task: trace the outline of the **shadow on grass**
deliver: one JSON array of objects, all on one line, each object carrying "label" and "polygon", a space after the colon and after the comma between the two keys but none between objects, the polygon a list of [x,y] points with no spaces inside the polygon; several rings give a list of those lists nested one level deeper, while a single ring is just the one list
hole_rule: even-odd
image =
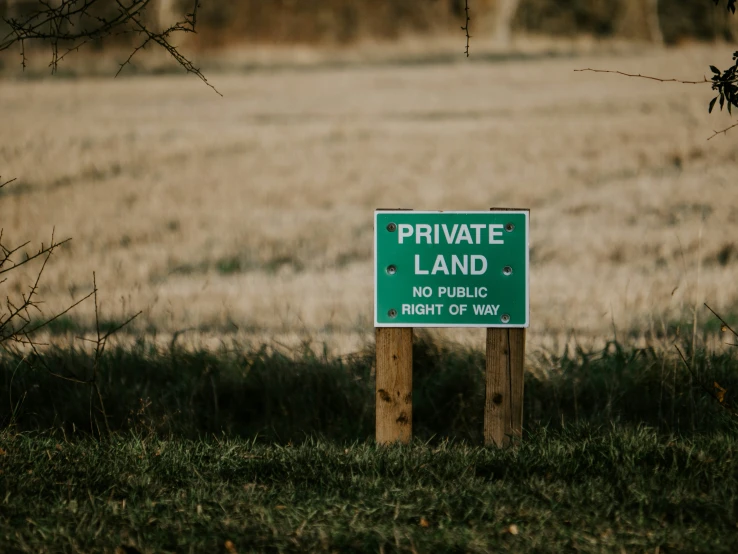
[{"label": "shadow on grass", "polygon": [[[249,437],[277,443],[300,442],[309,436],[337,441],[362,441],[374,436],[373,352],[349,358],[327,358],[309,350],[291,357],[262,348],[254,350],[232,348],[215,352],[158,349],[141,341],[137,346],[107,350],[99,361],[99,382],[111,430],[144,432],[195,439],[210,434]],[[735,421],[700,385],[711,387],[715,381],[728,391],[726,400],[738,386],[734,351],[721,354],[696,353],[693,377],[675,355],[611,343],[600,352],[579,351],[548,359],[547,376],[525,375],[525,429],[558,428],[574,425],[645,425],[666,433],[701,433],[735,428]],[[43,360],[11,354],[0,356],[0,423],[25,431],[62,428],[68,433],[89,433],[91,428],[90,387],[53,378],[47,371],[86,378],[93,365],[92,355],[77,349],[53,349],[43,354]],[[413,434],[422,440],[450,438],[482,443],[484,399],[484,353],[438,344],[420,337],[413,346],[414,362]],[[101,420],[93,407],[92,417]]]}]

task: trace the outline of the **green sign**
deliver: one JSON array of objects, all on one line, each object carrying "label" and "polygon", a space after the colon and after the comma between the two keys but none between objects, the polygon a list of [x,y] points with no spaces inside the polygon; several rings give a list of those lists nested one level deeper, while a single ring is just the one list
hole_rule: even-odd
[{"label": "green sign", "polygon": [[529,327],[529,211],[445,212],[395,211],[376,211],[375,216],[375,327]]}]

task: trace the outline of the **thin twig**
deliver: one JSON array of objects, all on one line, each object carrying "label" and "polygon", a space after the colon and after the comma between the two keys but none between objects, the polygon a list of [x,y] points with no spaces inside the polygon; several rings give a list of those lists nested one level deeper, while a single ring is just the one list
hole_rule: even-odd
[{"label": "thin twig", "polygon": [[678,345],[674,345],[680,356],[684,364],[689,371],[692,376],[705,391],[719,402],[718,397],[714,393],[714,392],[700,382],[694,372]]},{"label": "thin twig", "polygon": [[718,314],[706,303],[704,303],[704,306],[714,314],[721,322],[724,327],[731,331],[731,332],[734,336],[738,337],[738,333]]},{"label": "thin twig", "polygon": [[97,344],[99,345],[101,341],[99,319],[99,313],[97,293],[98,291],[96,284],[96,275],[93,270],[93,289],[92,293],[94,297],[95,321],[95,325],[97,336]]},{"label": "thin twig", "polygon": [[469,4],[468,0],[465,0],[465,25],[460,28],[465,32],[466,40],[466,44],[465,53],[466,57],[469,57],[470,47],[470,37],[471,39],[470,30],[470,11]]},{"label": "thin twig", "polygon": [[722,130],[718,131],[714,131],[712,136],[711,136],[706,140],[710,140],[721,134],[727,134],[727,132],[736,127],[738,127],[738,123],[735,123]]},{"label": "thin twig", "polygon": [[[162,30],[154,30],[146,17],[156,3],[152,0],[130,0],[126,2],[115,0],[116,13],[98,11],[101,6],[105,8],[107,3],[102,0],[60,0],[54,4],[41,0],[37,9],[18,19],[6,15],[0,18],[10,29],[4,36],[0,35],[0,52],[18,44],[20,48],[21,64],[25,70],[27,60],[25,46],[26,41],[37,41],[51,45],[51,59],[49,64],[52,73],[56,73],[59,64],[69,53],[77,51],[85,44],[110,37],[132,34],[143,36],[143,40],[120,66],[118,74],[140,50],[153,43],[167,51],[187,72],[195,75],[218,94],[222,95],[207,79],[198,67],[171,42],[172,35],[179,33],[196,33],[197,15],[200,0],[191,0],[192,10],[179,21]],[[81,23],[94,22],[93,27]],[[94,15],[100,13],[107,15]]]},{"label": "thin twig", "polygon": [[94,294],[91,292],[85,296],[71,305],[67,308],[61,312],[49,319],[27,331],[26,330],[26,334],[31,334],[40,329],[48,325],[66,314],[80,304],[90,298]]},{"label": "thin twig", "polygon": [[[53,243],[47,247],[43,247],[36,253],[22,261],[17,263],[9,259],[13,254],[29,244],[29,241],[11,250],[2,249],[6,252],[3,255],[2,263],[0,263],[0,274],[6,273],[23,265],[25,265],[39,257],[50,253],[60,246],[72,240],[69,238],[57,243]],[[13,265],[3,269],[2,266],[6,261],[10,261]]]},{"label": "thin twig", "polygon": [[[16,177],[5,182],[0,182],[0,189],[16,180]],[[0,177],[0,181],[1,181],[1,175]]]},{"label": "thin twig", "polygon": [[81,378],[76,375],[71,369],[67,368],[67,370],[72,376],[71,378],[64,376],[58,374],[49,367],[44,358],[37,350],[38,343],[29,340],[29,344],[33,351],[36,357],[35,359],[39,361],[43,365],[45,370],[51,375],[62,379],[67,380],[81,384],[88,384],[88,381]]},{"label": "thin twig", "polygon": [[[96,283],[96,275],[93,271],[93,290],[95,310],[95,322],[97,339],[93,363],[92,374],[90,381],[91,386],[94,390],[97,396],[100,411],[104,421],[107,436],[110,436],[111,432],[103,399],[97,380],[100,360],[104,351],[106,340],[110,333],[101,337],[99,318],[99,307],[97,295],[98,289]],[[92,392],[91,390],[90,405],[90,411],[92,408]],[[98,424],[98,435],[100,435],[100,430]]]},{"label": "thin twig", "polygon": [[639,78],[665,83],[694,84],[710,84],[713,82],[704,77],[702,81],[692,81],[676,79],[674,78],[666,79],[640,74],[632,74],[616,70],[606,70],[587,68],[575,69],[576,72],[612,73],[628,77]]},{"label": "thin twig", "polygon": [[[109,424],[108,417],[105,408],[102,395],[101,394],[98,383],[96,381],[92,384],[97,395],[101,413],[104,421],[107,436],[111,436],[111,430]],[[98,434],[100,433],[98,424]]]},{"label": "thin twig", "polygon": [[122,323],[113,328],[102,337],[103,345],[107,339],[112,335],[118,331],[132,322],[132,321],[143,313],[143,311],[140,311],[135,314],[131,316],[126,320]]},{"label": "thin twig", "polygon": [[707,394],[714,398],[717,403],[729,412],[732,416],[738,416],[738,412],[735,411],[730,405],[723,401],[715,394],[713,390],[703,384],[697,377],[687,361],[686,358],[680,349],[678,345],[674,345],[680,356],[684,364],[687,368],[694,379]]}]

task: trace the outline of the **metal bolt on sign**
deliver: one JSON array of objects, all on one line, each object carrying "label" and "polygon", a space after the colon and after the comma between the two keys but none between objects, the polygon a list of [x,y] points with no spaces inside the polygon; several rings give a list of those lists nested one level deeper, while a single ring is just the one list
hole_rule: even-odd
[{"label": "metal bolt on sign", "polygon": [[[408,442],[412,439],[412,330],[417,327],[482,327],[487,329],[486,356],[486,398],[484,416],[484,444],[502,446],[522,436],[525,334],[529,321],[529,210],[513,210],[496,208],[490,211],[455,212],[398,210],[376,210],[375,215],[375,262],[374,266],[376,350],[376,439],[377,443]],[[501,268],[498,260],[506,261]]]}]

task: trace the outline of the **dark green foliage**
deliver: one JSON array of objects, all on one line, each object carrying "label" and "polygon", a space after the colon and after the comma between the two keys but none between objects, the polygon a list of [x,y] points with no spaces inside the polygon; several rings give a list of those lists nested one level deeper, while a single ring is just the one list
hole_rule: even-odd
[{"label": "dark green foliage", "polygon": [[643,428],[602,428],[576,425],[560,432],[535,432],[517,449],[496,450],[451,443],[378,448],[370,444],[339,445],[310,441],[294,447],[262,446],[236,438],[201,441],[146,439],[136,436],[120,436],[101,442],[87,440],[68,442],[58,436],[0,434],[0,549],[4,552],[113,552],[117,547],[129,552],[227,552],[226,544],[236,552],[624,552],[738,552],[738,447],[732,436],[713,434],[684,439],[665,437]]},{"label": "dark green foliage", "polygon": [[[309,350],[289,356],[262,349],[231,347],[218,352],[158,349],[143,342],[132,348],[108,348],[99,361],[99,384],[112,431],[128,430],[191,438],[223,433],[286,443],[314,435],[338,441],[365,440],[374,434],[374,407],[373,352],[344,359],[329,358]],[[708,393],[715,381],[728,390],[726,398],[729,402],[738,390],[735,349],[722,354],[696,353],[693,377],[673,351],[665,354],[649,349],[633,349],[613,342],[600,352],[574,351],[542,360],[535,365],[546,368],[546,375],[526,374],[525,425],[527,429],[585,423],[596,425],[623,424],[645,424],[665,432],[689,433],[732,428],[732,418]],[[0,424],[13,423],[19,431],[63,427],[67,433],[91,431],[90,388],[55,377],[48,373],[87,379],[94,363],[93,356],[80,350],[50,349],[40,358],[9,355],[0,356]],[[448,437],[482,443],[484,393],[484,353],[441,345],[421,337],[414,343],[414,434],[423,439]],[[101,429],[104,425],[96,403],[91,414]]]},{"label": "dark green foliage", "polygon": [[719,106],[721,110],[727,105],[728,112],[732,114],[732,106],[738,107],[738,79],[737,75],[738,69],[738,50],[733,55],[734,65],[721,72],[718,68],[712,65],[710,67],[713,74],[712,79],[712,89],[717,91],[718,95],[710,102],[708,111],[712,112],[716,102],[719,98]]},{"label": "dark green foliage", "polygon": [[[733,55],[733,65],[723,72],[713,65],[709,66],[712,73],[712,89],[718,93],[716,97],[710,101],[708,111],[711,113],[718,99],[721,111],[727,103],[727,111],[732,114],[732,107],[738,107],[738,80],[737,76],[738,68],[738,50]],[[736,0],[727,0],[727,9],[735,15],[736,9]],[[713,0],[715,5],[719,5],[720,0]]]}]

